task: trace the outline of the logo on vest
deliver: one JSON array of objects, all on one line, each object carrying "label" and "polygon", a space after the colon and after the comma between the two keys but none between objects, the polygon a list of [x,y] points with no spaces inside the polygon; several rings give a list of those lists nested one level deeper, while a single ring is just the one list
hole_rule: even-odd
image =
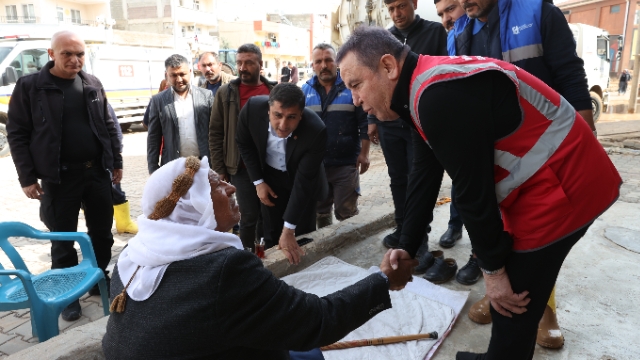
[{"label": "logo on vest", "polygon": [[512,31],[514,35],[517,35],[522,31],[532,27],[533,25],[533,23],[529,23],[531,24],[520,25],[522,26],[516,26],[512,27]]}]

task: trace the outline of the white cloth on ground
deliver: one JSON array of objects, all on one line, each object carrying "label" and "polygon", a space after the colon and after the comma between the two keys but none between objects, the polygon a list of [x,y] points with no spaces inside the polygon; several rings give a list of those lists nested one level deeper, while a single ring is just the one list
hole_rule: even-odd
[{"label": "white cloth on ground", "polygon": [[[322,352],[326,360],[339,360],[362,359],[373,360],[406,359],[418,360],[427,359],[433,355],[434,350],[442,341],[450,329],[467,299],[469,292],[449,290],[432,284],[421,278],[416,277],[403,291],[390,291],[393,308],[383,311],[359,328],[347,335],[342,341],[376,338],[381,337],[407,335],[437,331],[439,335],[438,340],[424,340],[380,346],[373,346]],[[344,262],[337,258],[329,256],[299,272],[285,277],[281,279],[290,285],[307,292],[322,296],[328,295],[360,280],[379,269],[372,267],[369,271]],[[437,294],[434,298],[431,294]]]},{"label": "white cloth on ground", "polygon": [[126,286],[139,265],[141,266],[127,289],[130,298],[137,301],[143,301],[149,298],[158,287],[167,268],[173,262],[187,259],[232,247],[243,249],[242,243],[236,235],[215,231],[217,226],[211,196],[211,188],[208,178],[209,169],[207,157],[202,158],[200,168],[194,177],[193,183],[187,194],[179,199],[173,212],[166,218],[155,221],[148,219],[157,202],[170,194],[174,180],[185,171],[186,158],[180,158],[168,163],[153,173],[144,187],[142,199],[142,214],[138,218],[139,233],[130,240],[127,247],[122,251],[117,264],[121,282]]}]

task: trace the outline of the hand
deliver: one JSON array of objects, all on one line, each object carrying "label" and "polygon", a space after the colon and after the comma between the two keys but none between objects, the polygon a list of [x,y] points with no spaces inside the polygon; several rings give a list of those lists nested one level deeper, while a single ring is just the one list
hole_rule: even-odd
[{"label": "hand", "polygon": [[230,183],[230,175],[225,173],[226,174],[221,174],[219,175],[220,179],[220,180],[225,182]]},{"label": "hand", "polygon": [[406,251],[395,249],[389,249],[384,256],[380,268],[383,273],[387,276],[389,280],[390,290],[402,290],[408,282],[412,281],[412,276],[413,270],[419,263],[417,259],[412,259]]},{"label": "hand", "polygon": [[270,207],[276,206],[271,201],[269,197],[270,196],[274,198],[278,197],[268,185],[264,182],[256,186],[256,188],[257,194],[262,204],[263,204]]},{"label": "hand", "polygon": [[364,174],[368,169],[370,165],[370,160],[369,162],[368,154],[363,154],[361,153],[358,157],[357,159],[356,168],[360,167],[360,174]]},{"label": "hand", "polygon": [[302,256],[306,254],[304,251],[297,243],[295,237],[295,231],[284,226],[282,232],[279,242],[279,249],[283,251],[288,260],[290,264],[298,265]]},{"label": "hand", "polygon": [[23,191],[28,198],[33,199],[41,200],[41,196],[45,193],[37,182],[29,186],[25,187],[22,188]]},{"label": "hand", "polygon": [[377,124],[369,124],[368,127],[368,132],[369,140],[373,143],[377,145],[379,145],[379,136],[377,126]]},{"label": "hand", "polygon": [[120,183],[123,176],[123,169],[115,169],[114,168],[112,177],[112,181],[114,184],[118,184]]},{"label": "hand", "polygon": [[495,310],[504,316],[511,318],[513,313],[517,314],[521,314],[527,311],[526,306],[530,302],[530,298],[526,298],[528,291],[525,291],[519,294],[515,294],[512,289],[506,270],[503,270],[497,274],[491,275],[483,274],[485,279],[486,295],[490,298],[491,303]]}]

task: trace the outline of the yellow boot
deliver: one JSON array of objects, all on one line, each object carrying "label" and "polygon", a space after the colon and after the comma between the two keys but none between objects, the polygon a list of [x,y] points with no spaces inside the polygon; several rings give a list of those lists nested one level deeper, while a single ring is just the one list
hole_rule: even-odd
[{"label": "yellow boot", "polygon": [[539,323],[537,338],[537,344],[543,347],[553,349],[557,349],[562,347],[564,343],[564,339],[557,321],[556,313],[555,294],[555,287],[554,287],[542,318]]},{"label": "yellow boot", "polygon": [[138,230],[137,224],[131,219],[130,214],[130,210],[128,200],[124,203],[119,205],[114,205],[114,217],[116,221],[116,229],[118,233],[124,233],[137,234]]}]

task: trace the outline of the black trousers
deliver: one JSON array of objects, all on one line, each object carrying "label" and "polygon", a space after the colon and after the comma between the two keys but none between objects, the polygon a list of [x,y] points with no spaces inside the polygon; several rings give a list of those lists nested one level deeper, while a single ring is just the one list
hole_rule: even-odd
[{"label": "black trousers", "polygon": [[111,188],[112,194],[113,204],[114,206],[123,204],[127,201],[125,192],[124,192],[121,187],[121,183],[117,184],[112,184]]},{"label": "black trousers", "polygon": [[[44,193],[41,201],[40,212],[40,218],[51,232],[77,232],[78,216],[81,204],[84,204],[85,217],[88,230],[99,267],[105,270],[111,258],[111,248],[114,242],[111,230],[113,222],[113,206],[111,180],[109,174],[100,166],[95,166],[89,169],[60,171],[61,183],[59,184],[43,181],[42,186]],[[52,269],[72,267],[78,264],[78,257],[72,241],[52,241],[51,247]]]},{"label": "black trousers", "polygon": [[[279,197],[270,199],[276,205],[272,207],[261,204],[263,223],[265,244],[265,248],[269,248],[277,245],[283,229],[284,223],[283,217],[287,208],[293,185],[290,180],[288,174],[266,165],[264,172],[264,180]],[[296,224],[295,235],[297,236],[309,233],[316,230],[316,209],[317,201],[309,201],[307,206],[301,212],[300,223]]]},{"label": "black trousers", "polygon": [[493,322],[491,339],[487,353],[473,356],[466,356],[461,353],[457,355],[458,360],[472,359],[477,360],[528,360],[533,359],[539,321],[541,319],[564,260],[578,240],[583,237],[590,225],[590,224],[571,235],[557,242],[542,249],[526,253],[512,252],[508,258],[505,266],[514,292],[519,293],[525,291],[530,291],[528,296],[531,300],[527,306],[527,311],[519,315],[515,314],[510,318],[501,315],[491,307],[491,313]]},{"label": "black trousers", "polygon": [[413,146],[410,126],[400,120],[400,125],[396,124],[378,124],[378,132],[380,139],[380,143],[387,166],[390,179],[390,187],[395,210],[395,221],[398,227],[402,227],[404,216],[404,210],[406,198],[408,179],[413,163]]}]

